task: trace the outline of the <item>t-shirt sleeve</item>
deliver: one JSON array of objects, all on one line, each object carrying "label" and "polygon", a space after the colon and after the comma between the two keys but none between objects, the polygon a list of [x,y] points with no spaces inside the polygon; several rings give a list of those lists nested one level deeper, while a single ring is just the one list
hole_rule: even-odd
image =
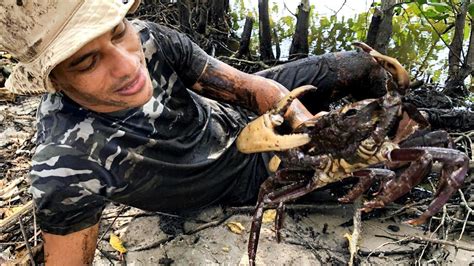
[{"label": "t-shirt sleeve", "polygon": [[104,193],[105,187],[102,185],[98,176],[102,170],[100,165],[71,147],[66,145],[48,144],[50,145],[39,145],[33,159],[32,169],[30,173],[31,183],[30,191],[33,196],[36,207],[37,220],[40,227],[44,232],[55,234],[63,235],[78,231],[94,225],[99,221],[102,211],[105,206],[105,201],[101,193]]},{"label": "t-shirt sleeve", "polygon": [[197,82],[205,68],[210,56],[196,44],[186,35],[168,27],[153,23],[147,23],[147,26],[155,37],[157,44],[161,49],[165,58],[178,74],[188,88]]}]

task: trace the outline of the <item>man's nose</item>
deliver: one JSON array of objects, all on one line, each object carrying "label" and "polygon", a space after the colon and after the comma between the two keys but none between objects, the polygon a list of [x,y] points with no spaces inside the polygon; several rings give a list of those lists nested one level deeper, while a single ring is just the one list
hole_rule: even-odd
[{"label": "man's nose", "polygon": [[115,46],[112,50],[110,63],[111,65],[110,70],[111,68],[111,75],[116,78],[133,78],[133,75],[136,74],[139,62],[139,58],[135,55],[124,48],[119,46]]}]

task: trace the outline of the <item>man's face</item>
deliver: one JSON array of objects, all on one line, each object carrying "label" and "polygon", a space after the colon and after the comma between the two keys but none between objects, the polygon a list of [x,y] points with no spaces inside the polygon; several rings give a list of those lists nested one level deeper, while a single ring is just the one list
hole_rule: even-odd
[{"label": "man's face", "polygon": [[110,31],[98,37],[87,44],[69,58],[54,68],[51,75],[51,79],[56,88],[61,91],[77,103],[84,107],[97,112],[111,112],[141,106],[149,100],[152,94],[152,89],[150,77],[146,68],[144,56],[138,34],[128,21],[124,20]]}]

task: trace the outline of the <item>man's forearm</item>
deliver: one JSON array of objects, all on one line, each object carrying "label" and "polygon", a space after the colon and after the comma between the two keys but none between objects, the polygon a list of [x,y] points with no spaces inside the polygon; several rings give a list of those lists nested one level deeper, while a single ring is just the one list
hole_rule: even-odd
[{"label": "man's forearm", "polygon": [[[193,88],[204,95],[212,98],[243,106],[260,114],[262,114],[277,104],[289,91],[284,87],[275,81],[258,76],[244,73],[233,68],[217,60],[210,60],[210,61],[200,78]],[[299,101],[295,101],[291,106],[285,116],[293,128],[312,116]]]},{"label": "man's forearm", "polygon": [[98,232],[99,224],[95,225],[77,232],[65,235],[58,235],[43,233],[46,265],[91,265],[93,260],[98,236]]},{"label": "man's forearm", "polygon": [[[290,106],[290,107],[285,115],[285,117],[290,123],[293,129],[294,128],[295,128],[303,122],[312,117],[312,115],[306,108],[299,100],[295,100]],[[274,102],[272,104],[269,108],[273,107],[276,103],[284,97],[289,91],[283,86],[277,82],[267,79],[265,79],[273,83],[277,86],[280,91],[284,93],[281,97]]]}]

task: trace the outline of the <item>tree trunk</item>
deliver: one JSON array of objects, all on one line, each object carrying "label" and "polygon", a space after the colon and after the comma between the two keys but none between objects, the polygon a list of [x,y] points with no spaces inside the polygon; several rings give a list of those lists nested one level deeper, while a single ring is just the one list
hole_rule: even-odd
[{"label": "tree trunk", "polygon": [[377,36],[383,16],[383,12],[379,9],[381,8],[376,7],[374,11],[374,13],[371,19],[371,23],[370,23],[367,35],[366,41],[367,45],[372,46],[370,47],[375,47],[376,45]]},{"label": "tree trunk", "polygon": [[277,29],[273,28],[273,40],[275,44],[275,49],[276,55],[275,53],[276,60],[279,60],[281,55],[280,41],[276,30]]},{"label": "tree trunk", "polygon": [[185,33],[190,33],[192,32],[192,28],[190,22],[190,9],[189,0],[178,0],[177,4],[178,4],[179,15],[180,25],[180,30]]},{"label": "tree trunk", "polygon": [[397,1],[395,0],[382,0],[381,6],[381,10],[375,12],[369,27],[369,31],[367,36],[367,40],[368,44],[378,51],[383,54],[387,54],[387,48],[392,34],[392,30],[393,8]]},{"label": "tree trunk", "polygon": [[[462,4],[456,17],[454,35],[451,44],[449,45],[448,66],[448,76],[443,93],[452,97],[462,97],[467,96],[468,93],[464,85],[464,79],[471,73],[470,69],[472,66],[472,51],[471,47],[472,39],[472,24],[471,27],[471,33],[470,44],[468,52],[470,55],[465,58],[465,62],[461,61],[462,48],[467,11],[470,1],[464,1]],[[470,56],[471,62],[467,61]]]},{"label": "tree trunk", "polygon": [[236,58],[240,58],[245,57],[249,58],[250,56],[250,51],[249,49],[251,36],[252,32],[252,28],[254,21],[253,17],[247,16],[246,19],[243,31],[241,36],[239,49],[236,55]]},{"label": "tree trunk", "polygon": [[297,21],[295,31],[289,53],[289,59],[308,57],[307,56],[309,52],[308,39],[309,18],[309,14],[310,10],[309,0],[302,0],[300,5],[298,7]]},{"label": "tree trunk", "polygon": [[222,31],[226,31],[228,30],[228,26],[226,23],[225,18],[227,10],[229,6],[229,0],[210,0],[210,8],[209,12],[210,20],[211,24],[217,29],[221,30]]},{"label": "tree trunk", "polygon": [[207,9],[208,4],[208,0],[201,0],[199,6],[199,19],[196,30],[199,33],[204,34],[206,33],[208,18],[208,7]]},{"label": "tree trunk", "polygon": [[270,60],[274,59],[273,50],[272,52],[271,35],[270,24],[269,19],[268,0],[258,0],[259,18],[259,30],[260,52],[260,56],[262,60]]}]

